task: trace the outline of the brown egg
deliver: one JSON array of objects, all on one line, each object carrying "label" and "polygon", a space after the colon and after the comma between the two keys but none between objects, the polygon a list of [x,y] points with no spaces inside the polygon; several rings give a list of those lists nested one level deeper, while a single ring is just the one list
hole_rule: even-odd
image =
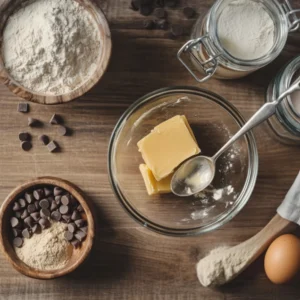
[{"label": "brown egg", "polygon": [[264,262],[264,266],[267,277],[275,284],[281,284],[287,282],[294,277],[300,268],[300,240],[295,236],[291,234],[286,234],[277,238],[269,247],[266,253]]}]

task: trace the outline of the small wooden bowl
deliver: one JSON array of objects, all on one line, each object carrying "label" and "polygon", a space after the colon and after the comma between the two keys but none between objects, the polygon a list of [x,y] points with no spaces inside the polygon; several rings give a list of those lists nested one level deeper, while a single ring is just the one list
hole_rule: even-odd
[{"label": "small wooden bowl", "polygon": [[[54,177],[41,177],[23,184],[14,189],[8,196],[2,205],[0,211],[0,248],[7,259],[17,271],[27,276],[39,279],[49,279],[59,277],[67,274],[75,270],[87,257],[92,247],[95,234],[95,225],[93,215],[91,209],[91,203],[83,197],[81,190],[70,182]],[[51,185],[60,187],[64,189],[74,196],[82,206],[86,214],[88,226],[87,238],[82,243],[81,248],[74,249],[70,243],[69,247],[70,259],[65,267],[60,269],[47,271],[39,270],[33,268],[27,265],[18,258],[12,245],[11,238],[9,235],[9,228],[10,222],[9,222],[12,212],[12,204],[15,199],[26,190],[39,185]]]},{"label": "small wooden bowl", "polygon": [[92,76],[83,84],[71,92],[61,95],[53,95],[38,93],[25,88],[15,81],[10,75],[5,68],[3,58],[1,52],[3,39],[2,36],[4,28],[8,18],[21,4],[27,0],[3,0],[0,6],[0,82],[4,84],[16,95],[29,101],[41,104],[60,104],[68,102],[83,95],[95,85],[96,85],[103,75],[106,70],[110,60],[112,44],[111,39],[110,29],[104,14],[100,8],[89,0],[75,0],[89,12],[95,20],[98,26],[102,45],[101,54],[97,66],[97,68]]}]

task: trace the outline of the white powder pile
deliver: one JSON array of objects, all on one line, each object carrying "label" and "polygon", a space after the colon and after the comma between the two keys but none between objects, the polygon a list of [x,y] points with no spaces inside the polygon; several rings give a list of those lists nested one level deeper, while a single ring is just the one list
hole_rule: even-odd
[{"label": "white powder pile", "polygon": [[264,5],[258,2],[250,0],[234,0],[225,7],[220,15],[217,26],[217,30],[220,41],[223,47],[234,57],[243,60],[251,60],[260,58],[267,54],[274,45],[275,35],[275,26],[274,22],[269,14],[265,9]]},{"label": "white powder pile", "polygon": [[18,83],[32,91],[55,95],[63,94],[71,91],[80,86],[94,73],[101,49],[100,35],[95,21],[92,17],[83,7],[73,0],[38,0],[26,2],[25,6],[17,11],[9,18],[3,33],[3,49],[4,63],[6,68],[10,74]]},{"label": "white powder pile", "polygon": [[213,250],[205,257],[198,262],[197,267],[197,275],[200,282],[203,286],[212,286],[221,285],[231,280],[239,274],[253,257],[257,250],[255,246],[256,245],[242,244],[231,248],[225,247],[220,247]]},{"label": "white powder pile", "polygon": [[26,264],[36,269],[43,270],[50,270],[59,269],[65,266],[69,259],[68,252],[68,244],[64,237],[64,234],[66,229],[66,225],[60,222],[53,222],[50,228],[43,230],[41,234],[35,234],[29,239],[24,239],[24,245],[20,248],[15,248],[16,253],[19,258]]}]

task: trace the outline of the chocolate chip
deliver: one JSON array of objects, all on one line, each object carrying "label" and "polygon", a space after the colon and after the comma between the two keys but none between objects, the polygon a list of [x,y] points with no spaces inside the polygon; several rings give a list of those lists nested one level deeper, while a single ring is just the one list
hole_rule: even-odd
[{"label": "chocolate chip", "polygon": [[53,211],[57,209],[58,205],[55,201],[52,201],[51,203],[50,210]]},{"label": "chocolate chip", "polygon": [[22,231],[22,235],[23,237],[28,239],[31,238],[32,234],[30,229],[26,228]]},{"label": "chocolate chip", "polygon": [[51,118],[49,122],[49,123],[53,125],[57,125],[62,123],[62,119],[59,115],[55,114],[51,117]]},{"label": "chocolate chip", "polygon": [[76,210],[74,210],[71,216],[71,218],[73,221],[81,219],[81,217],[80,213]]},{"label": "chocolate chip", "polygon": [[31,214],[35,212],[36,212],[37,208],[36,208],[35,204],[29,204],[27,210],[28,208],[28,212]]},{"label": "chocolate chip", "polygon": [[75,238],[72,242],[71,240],[71,243],[75,249],[79,247],[81,243],[79,243],[81,242],[76,239]]},{"label": "chocolate chip", "polygon": [[39,205],[39,201],[35,201],[34,206],[35,204],[36,210],[39,210],[40,206]]},{"label": "chocolate chip", "polygon": [[33,195],[36,200],[40,200],[42,199],[44,195],[44,191],[41,189],[36,189],[38,190],[34,190]]},{"label": "chocolate chip", "polygon": [[84,210],[82,206],[80,205],[78,205],[77,210],[80,212],[84,212]]},{"label": "chocolate chip", "polygon": [[68,223],[70,223],[71,219],[71,216],[69,215],[62,215],[63,222]]},{"label": "chocolate chip", "polygon": [[68,228],[67,226],[69,232],[75,233],[73,232],[75,232],[77,228],[75,224],[73,223],[68,224]]},{"label": "chocolate chip", "polygon": [[32,146],[31,142],[27,141],[25,141],[21,143],[21,146],[24,151],[29,151],[32,147]]},{"label": "chocolate chip", "polygon": [[70,204],[70,199],[69,195],[65,195],[61,197],[61,203],[66,206]]},{"label": "chocolate chip", "polygon": [[68,231],[67,230],[64,234],[64,236],[67,241],[71,241],[74,237],[73,233]]},{"label": "chocolate chip", "polygon": [[86,233],[88,232],[88,228],[86,225],[85,227],[81,227],[80,230]]},{"label": "chocolate chip", "polygon": [[22,141],[30,141],[31,139],[31,135],[27,132],[23,132],[19,133],[19,140]]},{"label": "chocolate chip", "polygon": [[60,136],[66,136],[68,134],[68,130],[67,127],[63,126],[59,126],[57,131]]},{"label": "chocolate chip", "polygon": [[62,194],[63,193],[63,189],[59,187],[55,187],[54,190],[54,196],[58,196]]},{"label": "chocolate chip", "polygon": [[138,0],[132,0],[131,3],[131,7],[134,11],[138,11],[140,7],[140,1]]},{"label": "chocolate chip", "polygon": [[47,199],[43,199],[39,202],[39,206],[44,209],[48,209],[50,205],[49,201]]},{"label": "chocolate chip", "polygon": [[76,239],[77,239],[81,242],[86,238],[87,234],[84,232],[80,230],[78,230],[75,234]]},{"label": "chocolate chip", "polygon": [[86,220],[80,219],[78,220],[76,220],[75,223],[78,228],[79,226],[79,228],[84,226],[86,222],[84,221]]},{"label": "chocolate chip", "polygon": [[61,204],[61,196],[59,195],[60,196],[56,196],[55,199],[56,204],[59,205]]},{"label": "chocolate chip", "polygon": [[157,28],[162,30],[166,30],[168,27],[168,22],[166,20],[162,19],[163,20],[157,20],[156,23]]},{"label": "chocolate chip", "polygon": [[25,193],[25,198],[28,204],[31,204],[34,200],[34,198],[32,194],[30,193]]},{"label": "chocolate chip", "polygon": [[143,21],[143,27],[146,29],[153,29],[155,26],[155,24],[153,20],[147,20],[147,19]]},{"label": "chocolate chip", "polygon": [[35,213],[31,213],[30,215],[33,219],[36,223],[40,218],[40,213],[38,212],[33,212]]},{"label": "chocolate chip", "polygon": [[14,228],[18,226],[20,224],[18,219],[16,217],[12,217],[10,220],[11,226]]},{"label": "chocolate chip", "polygon": [[21,215],[22,216],[20,216],[22,220],[23,218],[23,220],[29,216],[29,214],[27,210],[25,209]]},{"label": "chocolate chip", "polygon": [[46,135],[41,135],[40,137],[39,135],[39,140],[45,145],[47,145],[49,142],[49,137]]},{"label": "chocolate chip", "polygon": [[183,10],[183,15],[184,13],[185,17],[189,19],[189,18],[193,18],[194,17],[196,12],[195,11],[193,8],[189,7],[185,7]]},{"label": "chocolate chip", "polygon": [[22,209],[19,203],[18,202],[14,202],[13,206],[12,210],[13,208],[13,211],[20,211]]},{"label": "chocolate chip", "polygon": [[40,121],[36,119],[29,117],[28,120],[28,126],[32,127],[40,125]]},{"label": "chocolate chip", "polygon": [[178,0],[165,0],[165,6],[170,7],[168,8],[173,8],[177,6],[178,2]]},{"label": "chocolate chip", "polygon": [[29,104],[27,103],[19,103],[18,106],[18,112],[27,113],[29,110]]},{"label": "chocolate chip", "polygon": [[40,226],[41,224],[42,229],[46,229],[46,228],[50,227],[51,224],[50,224],[49,220],[45,218],[41,218],[39,221]]},{"label": "chocolate chip", "polygon": [[154,12],[154,14],[157,18],[162,19],[166,17],[166,11],[162,8],[156,8]]},{"label": "chocolate chip", "polygon": [[149,4],[150,5],[146,4],[148,5],[141,5],[140,9],[140,13],[145,16],[149,16],[153,11],[153,5]]},{"label": "chocolate chip", "polygon": [[21,209],[20,211],[18,211],[14,212],[14,216],[19,219],[19,217],[20,219],[23,212]]},{"label": "chocolate chip", "polygon": [[44,208],[43,208],[40,210],[40,214],[42,218],[46,218],[50,217],[50,211],[48,209]]},{"label": "chocolate chip", "polygon": [[48,145],[47,143],[47,147],[49,152],[53,152],[58,150],[58,145],[55,141],[51,141]]},{"label": "chocolate chip", "polygon": [[48,196],[52,195],[52,190],[51,189],[46,187],[45,189],[44,187],[44,193],[45,197],[50,197]]},{"label": "chocolate chip", "polygon": [[13,239],[13,242],[14,246],[19,248],[22,247],[23,243],[23,239],[21,237],[17,237]]},{"label": "chocolate chip", "polygon": [[17,237],[21,235],[21,230],[17,228],[13,228],[12,230],[14,237]]},{"label": "chocolate chip", "polygon": [[18,202],[22,208],[25,208],[27,204],[25,200],[26,199],[20,198],[18,201]]},{"label": "chocolate chip", "polygon": [[53,211],[51,214],[51,218],[56,221],[60,221],[61,219],[61,213],[60,212],[56,210],[57,211]]},{"label": "chocolate chip", "polygon": [[31,227],[29,228],[33,227],[34,223],[33,218],[30,216],[28,216],[28,217],[24,219],[24,223],[29,227]]},{"label": "chocolate chip", "polygon": [[65,205],[61,205],[59,209],[59,212],[64,215],[68,213],[69,211],[69,207]]},{"label": "chocolate chip", "polygon": [[40,224],[35,224],[32,228],[32,233],[40,233],[41,232],[41,228]]},{"label": "chocolate chip", "polygon": [[181,25],[175,24],[176,25],[172,25],[171,28],[171,33],[176,37],[183,35],[184,31],[182,26]]}]

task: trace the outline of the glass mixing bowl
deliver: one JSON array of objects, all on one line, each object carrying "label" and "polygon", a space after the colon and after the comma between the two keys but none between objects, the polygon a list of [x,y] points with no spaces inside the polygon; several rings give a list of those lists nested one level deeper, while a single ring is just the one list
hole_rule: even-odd
[{"label": "glass mixing bowl", "polygon": [[249,199],[254,188],[258,171],[258,155],[254,137],[251,132],[236,142],[232,147],[217,160],[217,172],[211,186],[201,193],[195,196],[182,198],[171,194],[148,196],[138,165],[143,162],[141,154],[138,150],[137,142],[151,131],[158,124],[176,115],[185,115],[191,126],[203,155],[212,156],[244,123],[244,119],[234,106],[218,95],[206,90],[192,87],[176,87],[161,89],[146,95],[134,103],[127,109],[118,122],[112,134],[109,147],[108,162],[110,180],[113,190],[123,207],[133,218],[146,227],[160,233],[176,236],[188,236],[201,234],[218,228],[230,220],[242,209]]}]

